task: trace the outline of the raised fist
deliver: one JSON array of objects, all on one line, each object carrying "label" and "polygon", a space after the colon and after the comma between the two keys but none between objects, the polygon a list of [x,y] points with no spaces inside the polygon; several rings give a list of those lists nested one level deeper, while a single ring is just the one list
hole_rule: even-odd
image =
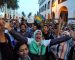
[{"label": "raised fist", "polygon": [[5,28],[9,30],[9,31],[13,28],[11,27],[9,22],[6,22],[5,24]]}]

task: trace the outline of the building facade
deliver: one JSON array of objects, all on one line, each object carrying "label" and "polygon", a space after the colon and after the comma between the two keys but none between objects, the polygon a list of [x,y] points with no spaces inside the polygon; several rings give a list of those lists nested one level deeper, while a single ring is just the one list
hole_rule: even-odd
[{"label": "building facade", "polygon": [[[62,18],[65,22],[71,22],[74,23],[74,20],[75,20],[75,7],[74,4],[75,4],[75,0],[39,0],[39,12],[40,12],[40,14],[41,14],[45,16],[46,13],[46,17],[48,19],[48,14],[51,14],[49,15],[50,16],[50,19],[55,19],[55,20],[58,20],[59,18]],[[48,6],[48,1],[51,1],[49,2],[49,9],[47,9]],[[45,4],[46,4],[46,7],[45,7]],[[44,6],[44,9],[43,6]],[[41,1],[42,1],[42,2]],[[46,9],[45,9],[46,8]]]},{"label": "building facade", "polygon": [[[0,18],[5,18],[6,16],[6,19],[11,19],[9,18],[14,19],[12,18],[16,19],[17,14],[17,10],[13,10],[10,8],[9,10],[6,5],[3,6],[1,6],[0,9]],[[6,14],[6,15],[5,16],[5,14]]]},{"label": "building facade", "polygon": [[50,0],[40,0],[38,1],[39,3],[39,13],[45,17],[46,19],[50,19],[50,11],[51,13],[50,8],[51,4],[50,6]]}]

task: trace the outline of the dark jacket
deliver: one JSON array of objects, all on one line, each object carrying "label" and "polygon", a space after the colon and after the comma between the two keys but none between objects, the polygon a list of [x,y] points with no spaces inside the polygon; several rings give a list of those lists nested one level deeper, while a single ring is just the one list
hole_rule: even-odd
[{"label": "dark jacket", "polygon": [[21,35],[25,37],[31,38],[32,37],[31,33],[27,32],[20,32]]},{"label": "dark jacket", "polygon": [[32,54],[30,52],[29,56],[30,55],[31,60],[46,60],[46,55],[42,55]]},{"label": "dark jacket", "polygon": [[0,43],[0,48],[1,56],[2,60],[14,60],[14,59],[13,46],[12,48],[10,40],[7,34],[5,34],[5,36],[8,41],[8,44],[7,42],[5,43]]},{"label": "dark jacket", "polygon": [[49,32],[46,34],[43,32],[42,31],[43,36],[46,40],[50,39],[54,39],[54,38],[53,34]]}]

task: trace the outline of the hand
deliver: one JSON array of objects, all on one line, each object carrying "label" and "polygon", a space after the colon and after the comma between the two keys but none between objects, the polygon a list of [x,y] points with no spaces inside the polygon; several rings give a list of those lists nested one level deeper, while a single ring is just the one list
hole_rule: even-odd
[{"label": "hand", "polygon": [[4,27],[5,23],[5,21],[1,19],[0,20],[0,26],[3,27]]},{"label": "hand", "polygon": [[72,37],[74,41],[75,39],[75,31],[71,33],[71,37]]},{"label": "hand", "polygon": [[7,42],[6,38],[5,37],[4,33],[0,34],[0,42],[3,43]]},{"label": "hand", "polygon": [[5,23],[5,28],[9,30],[9,32],[12,28],[10,25],[10,23]]}]

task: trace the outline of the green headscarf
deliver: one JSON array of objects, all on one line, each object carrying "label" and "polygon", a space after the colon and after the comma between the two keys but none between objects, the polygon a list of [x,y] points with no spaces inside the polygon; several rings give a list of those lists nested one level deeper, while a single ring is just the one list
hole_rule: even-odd
[{"label": "green headscarf", "polygon": [[36,34],[40,31],[41,33],[41,37],[42,35],[42,34],[41,30],[37,30],[34,32],[34,39],[29,45],[29,47],[30,53],[39,55],[41,55],[39,54],[44,55],[46,51],[46,45],[45,47],[42,43],[42,38],[41,38],[40,42],[38,42],[35,40]]}]

